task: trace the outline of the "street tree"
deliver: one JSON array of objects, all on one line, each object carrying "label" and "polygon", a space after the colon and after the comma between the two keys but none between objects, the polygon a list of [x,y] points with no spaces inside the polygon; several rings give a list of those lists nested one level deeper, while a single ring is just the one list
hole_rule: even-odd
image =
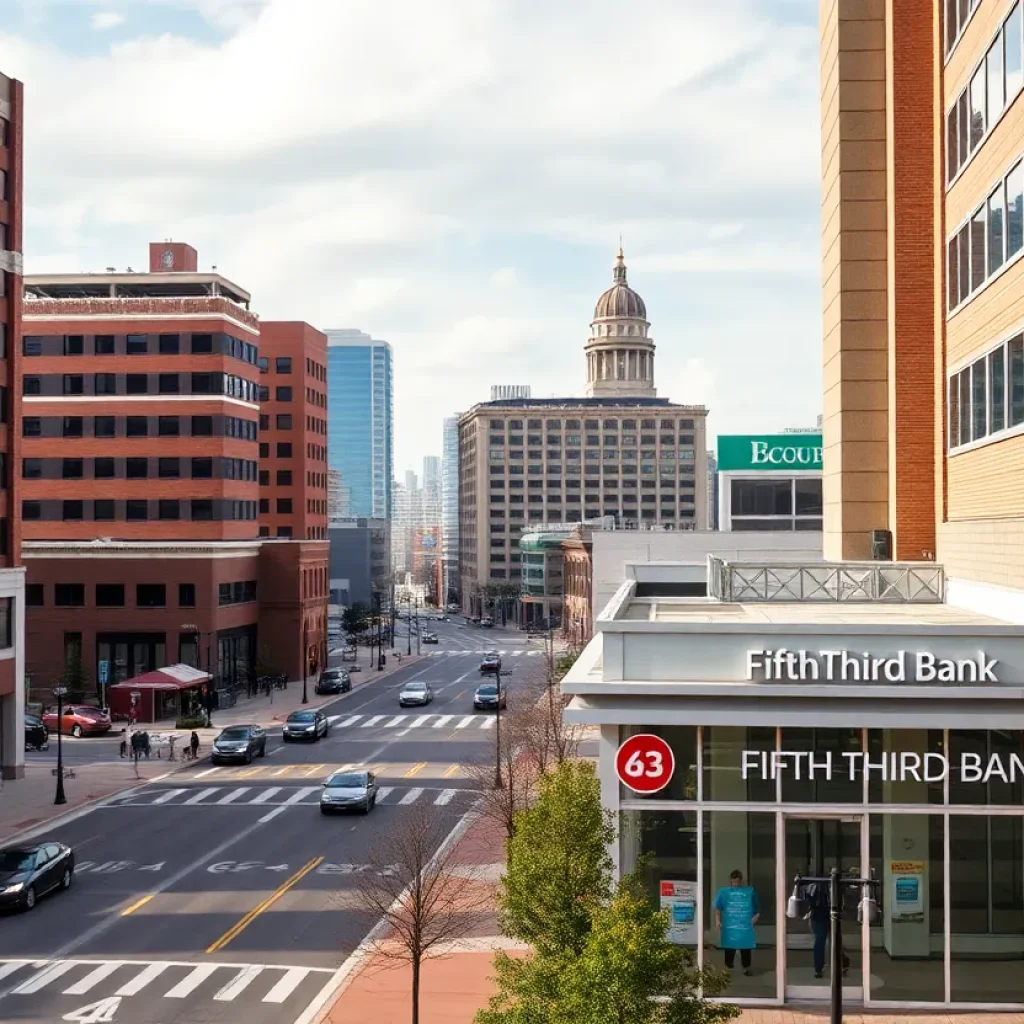
[{"label": "street tree", "polygon": [[344,610],[342,617],[342,622],[346,632],[351,637],[359,637],[369,629],[371,618],[371,610],[365,603],[357,602]]},{"label": "street tree", "polygon": [[90,677],[83,660],[80,644],[71,644],[68,648],[65,660],[58,683],[67,689],[66,703],[76,703],[81,701],[90,687]]},{"label": "street tree", "polygon": [[384,959],[410,965],[411,974],[411,1024],[418,1024],[422,967],[426,960],[445,955],[445,946],[466,935],[490,913],[493,894],[479,867],[459,862],[457,843],[449,841],[453,820],[426,804],[408,807],[376,836],[367,856],[367,870],[356,875],[350,895],[355,908],[375,924],[369,938],[373,951]]}]

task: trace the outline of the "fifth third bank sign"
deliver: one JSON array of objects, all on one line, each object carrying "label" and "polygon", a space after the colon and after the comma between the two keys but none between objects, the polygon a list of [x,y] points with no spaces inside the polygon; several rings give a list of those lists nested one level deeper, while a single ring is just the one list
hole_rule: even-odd
[{"label": "fifth third bank sign", "polygon": [[998,683],[996,671],[999,662],[980,651],[970,658],[953,659],[941,658],[928,651],[897,651],[894,656],[884,657],[842,650],[798,651],[776,649],[747,651],[747,676],[748,680],[796,682],[819,681],[843,683],[906,683],[975,684]]}]

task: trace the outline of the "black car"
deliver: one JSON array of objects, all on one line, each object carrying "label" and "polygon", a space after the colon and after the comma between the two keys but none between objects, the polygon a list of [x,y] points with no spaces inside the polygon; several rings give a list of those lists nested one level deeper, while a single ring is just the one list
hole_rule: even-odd
[{"label": "black car", "polygon": [[421,638],[423,644],[438,644],[439,640],[437,635],[433,633],[424,633]]},{"label": "black car", "polygon": [[30,910],[34,908],[39,898],[56,889],[69,889],[72,885],[75,863],[74,853],[68,846],[54,842],[48,842],[39,845],[11,848],[0,851],[0,908]]},{"label": "black car", "polygon": [[215,764],[233,761],[242,761],[247,764],[251,763],[254,756],[266,756],[266,733],[259,725],[227,726],[214,740],[211,753],[211,761]]},{"label": "black car", "polygon": [[343,669],[326,669],[322,675],[316,686],[315,691],[318,695],[327,695],[344,693],[351,690],[351,680],[348,672]]},{"label": "black car", "polygon": [[293,740],[303,740],[316,741],[329,734],[329,718],[320,710],[298,710],[290,714],[285,722],[283,730],[283,740],[287,742]]},{"label": "black car", "polygon": [[499,689],[498,682],[481,683],[476,689],[473,702],[474,710],[496,710],[505,708],[507,696],[504,686]]},{"label": "black car", "polygon": [[24,742],[27,749],[43,750],[47,747],[49,739],[49,731],[40,717],[25,712],[24,719]]}]

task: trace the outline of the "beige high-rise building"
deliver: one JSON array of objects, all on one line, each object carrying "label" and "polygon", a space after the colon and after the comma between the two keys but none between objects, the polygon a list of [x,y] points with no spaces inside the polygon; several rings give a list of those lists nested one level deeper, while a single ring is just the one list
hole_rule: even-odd
[{"label": "beige high-rise building", "polygon": [[707,480],[706,407],[678,405],[657,396],[654,386],[654,347],[643,299],[629,286],[621,248],[614,267],[612,286],[598,298],[586,345],[586,397],[492,401],[474,406],[459,418],[459,546],[463,609],[478,609],[481,587],[504,583],[517,588],[520,578],[518,540],[524,526],[612,517],[622,529],[707,529]]}]

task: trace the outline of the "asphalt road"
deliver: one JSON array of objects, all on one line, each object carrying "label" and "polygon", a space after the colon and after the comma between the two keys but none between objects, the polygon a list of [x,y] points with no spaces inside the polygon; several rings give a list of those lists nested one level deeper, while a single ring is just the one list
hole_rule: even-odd
[{"label": "asphalt road", "polygon": [[[278,731],[270,732],[267,756],[248,766],[214,768],[206,761],[94,810],[46,834],[75,848],[78,866],[72,890],[43,899],[34,912],[0,919],[0,1020],[39,1024],[68,1020],[91,1024],[226,1024],[243,1019],[249,1024],[278,1024],[295,1020],[364,937],[371,923],[353,907],[352,889],[378,837],[414,804],[429,803],[446,826],[455,827],[476,796],[462,765],[488,757],[494,743],[494,715],[472,711],[472,693],[480,679],[478,651],[503,650],[511,699],[532,668],[540,672],[538,644],[528,648],[523,635],[446,623],[430,623],[442,640],[428,658],[340,698],[327,709],[332,721],[331,735],[314,743],[282,743]],[[347,765],[375,768],[381,787],[379,804],[369,815],[323,817],[316,806],[322,781],[330,772]],[[436,695],[425,709],[399,709],[397,694],[411,678],[428,682]]]}]

